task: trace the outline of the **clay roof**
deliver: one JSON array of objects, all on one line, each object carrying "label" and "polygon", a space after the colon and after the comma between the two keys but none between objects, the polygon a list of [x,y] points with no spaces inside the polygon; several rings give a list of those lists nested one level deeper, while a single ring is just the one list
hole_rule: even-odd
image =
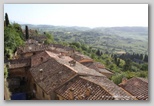
[{"label": "clay roof", "polygon": [[[76,75],[76,73],[63,65],[57,62],[53,59],[51,59],[41,64],[36,67],[31,68],[30,71],[36,83],[48,94],[56,88],[62,84],[69,80]],[[40,71],[42,71],[42,75],[41,73]]]},{"label": "clay roof", "polygon": [[[70,97],[70,89],[74,89],[73,90],[74,99],[72,100],[114,100],[114,97],[110,94],[104,89],[100,86],[85,79],[81,76],[78,76],[74,78],[68,82],[61,86],[57,89],[55,91],[57,94],[63,97],[67,100],[68,100],[72,99]],[[88,88],[90,88],[90,95],[86,95],[87,89]],[[80,96],[83,96],[81,99]]]},{"label": "clay roof", "polygon": [[99,68],[105,68],[105,67],[102,63],[98,62],[94,62],[94,65],[98,67]]},{"label": "clay roof", "polygon": [[105,68],[103,69],[99,68],[99,72],[101,73],[105,73],[114,74],[111,72],[109,72],[111,71]]},{"label": "clay roof", "polygon": [[141,78],[137,77],[133,77],[135,78],[132,78],[128,80],[127,81],[122,87],[121,85],[121,87],[130,93],[134,96],[136,96],[137,99],[142,100],[147,100],[148,98],[148,80]]},{"label": "clay roof", "polygon": [[[135,100],[135,98],[127,92],[122,89],[113,83],[108,79],[105,77],[88,76],[78,76],[76,77],[75,77],[71,80],[58,88],[55,92],[59,95],[63,97],[68,100],[70,99],[70,89],[72,89],[73,87],[74,92],[73,90],[74,96],[74,100],[79,100],[79,96],[81,96],[82,94],[83,98],[81,99],[86,100]],[[87,88],[89,88],[91,89],[91,93],[90,95],[86,95]]]},{"label": "clay roof", "polygon": [[63,56],[60,58],[57,56],[60,54],[55,54],[55,53],[47,51],[44,51],[52,58],[53,58],[58,62],[69,68],[73,71],[77,73],[77,74],[84,75],[92,75],[99,76],[103,76],[103,75],[96,71],[92,69],[90,69],[83,65],[78,62],[77,61],[75,66],[70,66],[70,65],[69,61],[74,60],[72,58],[67,56]]},{"label": "clay roof", "polygon": [[102,67],[104,66],[100,64],[102,63],[94,62],[84,62],[86,63],[81,63],[86,66],[87,66],[87,67],[95,70],[101,73],[103,73],[114,74],[112,72],[105,68]]},{"label": "clay roof", "polygon": [[27,44],[23,47],[19,47],[17,51],[17,54],[29,53],[30,52],[42,51],[47,49],[50,47],[47,45],[41,45],[31,44]]},{"label": "clay roof", "polygon": [[[69,61],[73,60],[73,59],[67,56],[59,57],[59,54],[56,54],[52,52],[46,51],[45,51],[50,58],[50,59],[45,62],[44,62],[39,65],[35,67],[32,67],[30,71],[34,79],[38,85],[39,85],[48,93],[53,90],[60,85],[66,81],[70,80],[70,78],[71,78],[78,74],[81,75],[90,75],[101,76],[105,76],[92,69],[90,69],[77,62],[75,66],[70,66]],[[40,76],[41,76],[39,70],[42,70],[43,75],[42,78],[43,77],[40,81]],[[38,54],[36,54],[40,56],[42,55]]]},{"label": "clay roof", "polygon": [[131,94],[119,87],[107,78],[106,77],[102,77],[90,76],[85,76],[87,77],[83,77],[83,78],[92,82],[100,86],[108,92],[117,100],[134,100],[137,98],[134,98]]},{"label": "clay roof", "polygon": [[[74,50],[70,47],[66,47],[61,45],[55,44],[45,45],[36,43],[35,41],[36,40],[30,40],[26,41],[31,43],[26,43],[26,45],[22,46],[17,49],[17,53],[20,54],[29,53],[30,52],[34,52],[48,50],[52,51],[53,50],[57,52],[64,52]],[[35,43],[32,44],[31,42],[35,42]]]},{"label": "clay roof", "polygon": [[74,52],[76,53],[73,53],[71,57],[75,60],[79,62],[80,61],[84,59],[88,59],[93,60],[88,56],[84,55],[78,52]]},{"label": "clay roof", "polygon": [[7,62],[11,65],[9,65],[9,69],[19,68],[23,67],[27,67],[31,65],[31,63],[30,58],[26,58],[24,59],[20,59],[10,60]]}]

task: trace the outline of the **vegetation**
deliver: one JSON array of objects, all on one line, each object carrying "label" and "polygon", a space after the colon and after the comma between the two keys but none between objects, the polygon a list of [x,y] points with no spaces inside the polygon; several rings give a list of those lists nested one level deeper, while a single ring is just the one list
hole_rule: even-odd
[{"label": "vegetation", "polygon": [[4,78],[6,79],[8,76],[8,70],[5,64],[4,67]]},{"label": "vegetation", "polygon": [[7,17],[5,21],[6,22],[6,26],[4,26],[4,54],[5,58],[10,59],[8,58],[12,58],[13,54],[17,48],[18,46],[19,48],[19,46],[24,44],[24,39],[21,27],[20,25],[16,23],[10,24],[9,25],[8,15],[6,14],[8,16],[4,16]]},{"label": "vegetation", "polygon": [[53,43],[54,39],[52,35],[48,33],[44,33],[47,38],[44,43],[47,44]]}]

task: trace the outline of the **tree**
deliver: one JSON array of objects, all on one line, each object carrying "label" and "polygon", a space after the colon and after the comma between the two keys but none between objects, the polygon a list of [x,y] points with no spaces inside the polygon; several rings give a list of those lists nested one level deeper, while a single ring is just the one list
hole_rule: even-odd
[{"label": "tree", "polygon": [[101,51],[98,49],[96,53],[97,56],[101,56]]},{"label": "tree", "polygon": [[22,38],[21,37],[21,33],[23,32],[17,31],[16,27],[12,26],[14,25],[9,25],[8,27],[4,27],[4,56],[8,58],[11,58],[13,54],[17,47],[18,47],[24,43]]},{"label": "tree", "polygon": [[5,23],[8,28],[9,23],[10,25],[9,20],[8,15],[9,14],[5,13]]},{"label": "tree", "polygon": [[131,60],[129,59],[127,59],[125,60],[124,71],[130,70],[131,68]]},{"label": "tree", "polygon": [[119,66],[120,64],[120,58],[119,60],[118,58],[117,63],[116,65]]},{"label": "tree", "polygon": [[29,32],[27,24],[25,27],[26,39],[26,40],[29,39]]},{"label": "tree", "polygon": [[23,41],[24,39],[25,41],[24,35],[22,31],[21,25],[20,25],[17,23],[13,23],[12,25],[15,29],[18,34],[19,32],[19,34]]},{"label": "tree", "polygon": [[148,62],[148,55],[145,55],[144,57],[144,61],[147,62]]},{"label": "tree", "polygon": [[47,38],[44,43],[46,44],[50,44],[50,43],[54,42],[54,39],[52,35],[48,33],[45,33],[44,31],[46,38],[47,36]]}]

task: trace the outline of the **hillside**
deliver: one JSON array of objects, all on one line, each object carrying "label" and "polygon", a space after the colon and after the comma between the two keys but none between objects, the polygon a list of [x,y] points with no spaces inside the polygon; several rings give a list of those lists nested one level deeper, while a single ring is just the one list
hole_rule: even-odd
[{"label": "hillside", "polygon": [[[28,25],[30,29],[34,29],[39,31],[39,33],[47,32],[51,33],[54,37],[55,40],[59,42],[63,41],[68,42],[78,42],[87,44],[92,47],[98,49],[98,48],[104,52],[109,51],[107,52],[114,53],[125,52],[134,53],[132,52],[139,53],[148,54],[148,27],[100,27],[96,28],[80,27],[73,26],[73,27],[58,26],[44,25]],[[24,25],[25,24],[21,25],[24,30]]]}]

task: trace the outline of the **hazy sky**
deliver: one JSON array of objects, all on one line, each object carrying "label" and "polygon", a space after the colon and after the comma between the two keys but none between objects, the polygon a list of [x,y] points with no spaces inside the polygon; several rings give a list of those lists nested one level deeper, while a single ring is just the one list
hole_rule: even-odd
[{"label": "hazy sky", "polygon": [[104,26],[102,27],[122,26],[148,26],[148,4],[4,4],[4,15],[7,11],[10,20],[20,23],[31,24],[43,24],[54,25],[73,26],[80,26],[95,27],[99,27]]}]

